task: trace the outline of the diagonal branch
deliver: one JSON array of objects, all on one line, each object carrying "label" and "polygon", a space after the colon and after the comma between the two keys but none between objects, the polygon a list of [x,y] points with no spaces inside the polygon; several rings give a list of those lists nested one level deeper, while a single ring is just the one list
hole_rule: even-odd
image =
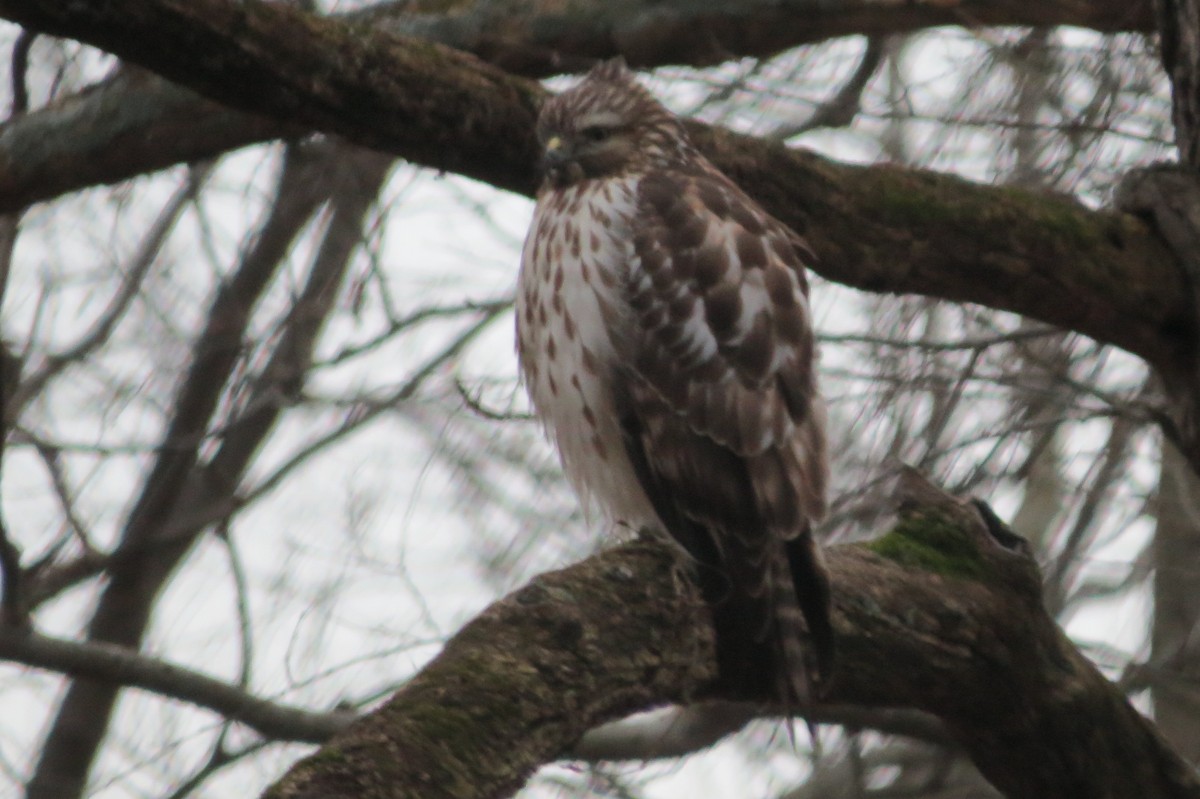
[{"label": "diagonal branch", "polygon": [[[107,563],[108,579],[88,626],[88,639],[133,647],[139,646],[151,619],[157,595],[193,544],[198,529],[186,535],[170,535],[169,522],[189,500],[203,441],[241,352],[244,334],[259,299],[280,267],[283,256],[327,194],[329,186],[314,178],[328,158],[300,145],[289,149],[277,188],[278,196],[253,246],[248,249],[233,275],[216,291],[203,329],[193,348],[192,361],[172,403],[173,413],[126,522],[113,558]],[[51,724],[27,793],[28,799],[57,799],[81,794],[91,763],[104,737],[119,692],[117,686],[84,680],[71,683]]]},{"label": "diagonal branch", "polygon": [[[901,516],[894,530],[873,544],[833,547],[826,551],[833,580],[840,663],[827,700],[845,705],[918,709],[941,718],[946,735],[967,752],[993,784],[1012,797],[1065,796],[1081,799],[1121,796],[1200,797],[1200,779],[1164,742],[1158,733],[1067,639],[1041,606],[1040,576],[1024,542],[973,502],[958,502],[909,473],[900,484]],[[545,574],[485,611],[450,640],[440,655],[380,709],[360,718],[266,793],[270,798],[501,797],[517,789],[538,765],[566,756],[584,733],[598,724],[664,703],[702,699],[711,689],[716,661],[709,616],[674,549],[649,539],[611,549],[563,571]]]},{"label": "diagonal branch", "polygon": [[[743,56],[765,57],[790,47],[845,35],[877,36],[941,25],[1070,25],[1108,32],[1154,30],[1150,1],[1101,0],[1030,3],[972,0],[956,3],[873,3],[866,7],[848,2],[745,0],[721,3],[575,0],[569,3],[528,0],[520,3],[386,2],[336,18],[388,32],[446,45],[530,78],[572,70],[620,53],[637,66],[653,67],[671,63],[701,65]],[[0,164],[0,194],[12,208],[99,182],[109,182],[174,164],[214,156],[238,146],[288,134],[266,118],[220,108],[187,91],[127,67],[112,78],[42,110],[18,116],[0,129]],[[85,126],[87,137],[62,133]]]},{"label": "diagonal branch", "polygon": [[937,26],[1044,26],[1069,25],[1103,31],[1150,31],[1154,29],[1152,4],[1145,1],[1093,0],[1083,3],[1054,0],[1032,4],[1017,0],[959,0],[955,2],[859,2],[819,0],[726,0],[722,3],[630,0],[526,0],[517,3],[429,0],[384,2],[360,14],[375,25],[395,33],[421,37],[476,54],[490,62],[520,74],[544,76],[589,66],[592,60],[623,55],[632,66],[649,67],[671,64],[707,65],[741,57],[765,58],[794,47],[844,36],[902,34]]},{"label": "diagonal branch", "polygon": [[[691,130],[701,148],[773,212],[809,238],[819,256],[818,271],[833,280],[871,291],[917,293],[1017,312],[1127,349],[1168,372],[1195,346],[1195,331],[1183,274],[1148,225],[1130,216],[1089,210],[1062,196],[983,186],[932,172],[891,167],[857,168],[838,165],[809,153],[694,123]],[[101,5],[62,0],[0,0],[0,16],[99,46],[234,107],[276,117],[283,123],[321,129],[436,169],[452,171],[527,195],[533,191],[535,151],[533,120],[545,93],[537,84],[508,75],[465,54],[435,44],[315,17],[285,5],[243,4],[225,0],[111,0]]]},{"label": "diagonal branch", "polygon": [[267,737],[304,742],[320,742],[344,728],[354,714],[337,712],[323,713],[289,707],[260,698],[243,689],[214,678],[166,662],[142,655],[128,648],[100,642],[72,642],[9,628],[0,630],[0,658],[18,663],[122,686],[139,688],[184,701],[213,711],[227,719],[245,724]]}]

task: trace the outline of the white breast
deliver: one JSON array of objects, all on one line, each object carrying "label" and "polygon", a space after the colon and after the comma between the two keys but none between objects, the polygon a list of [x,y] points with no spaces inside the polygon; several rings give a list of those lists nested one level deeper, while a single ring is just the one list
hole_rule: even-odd
[{"label": "white breast", "polygon": [[624,523],[636,527],[656,522],[656,517],[627,457],[614,405],[612,381],[617,358],[613,335],[629,317],[621,290],[633,257],[630,230],[634,211],[636,178],[588,182],[557,191],[545,191],[540,195],[523,253],[517,296],[517,347],[524,379],[536,412],[560,452],[564,468],[586,511],[595,508],[611,523]]}]

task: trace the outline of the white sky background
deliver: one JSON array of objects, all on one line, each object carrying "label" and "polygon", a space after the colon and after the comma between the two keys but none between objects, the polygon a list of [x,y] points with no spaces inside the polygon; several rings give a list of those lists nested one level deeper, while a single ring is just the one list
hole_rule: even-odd
[{"label": "white sky background", "polygon": [[[567,563],[599,542],[598,530],[584,534],[560,483],[540,487],[517,475],[501,476],[513,498],[558,519],[500,579],[483,574],[480,551],[521,527],[517,513],[466,506],[456,472],[429,447],[456,434],[453,426],[417,429],[416,419],[442,419],[437,409],[458,378],[498,411],[526,408],[515,381],[510,315],[504,315],[418,399],[413,414],[392,414],[313,460],[237,522],[232,533],[250,585],[249,606],[254,625],[252,685],[259,693],[316,709],[396,686],[438,651],[440,641],[494,598],[539,570]],[[202,216],[187,210],[156,270],[152,292],[172,299],[167,313],[143,303],[122,326],[99,368],[77,371],[54,387],[53,406],[37,412],[57,438],[87,446],[157,441],[161,411],[149,399],[167,397],[183,364],[187,339],[207,308],[216,275],[228,269],[278,170],[278,145],[247,150],[224,159],[204,195]],[[532,202],[468,181],[401,166],[384,190],[386,214],[359,260],[376,257],[393,292],[412,309],[435,301],[492,300],[510,293]],[[116,189],[90,191],[29,213],[3,310],[4,335],[21,341],[38,313],[42,280],[69,286],[40,308],[44,340],[61,346],[77,337],[108,301],[111,269],[126,261],[148,223],[184,177],[175,168]],[[216,727],[213,715],[127,690],[95,778],[95,796],[109,799],[163,795],[208,755]],[[241,655],[229,553],[207,535],[160,601],[145,651],[218,677],[236,679]],[[780,748],[772,725],[757,725],[741,739],[677,763],[614,768],[648,797],[703,795],[769,796],[792,783],[804,767]],[[836,87],[855,65],[861,41],[830,44],[802,82],[773,90],[775,98],[749,106],[772,81],[757,77],[706,118],[756,133],[805,117],[822,97],[812,86]],[[24,777],[59,696],[62,680],[20,667],[0,666],[0,796],[5,780]],[[28,449],[10,446],[0,496],[10,532],[31,560],[42,554],[63,523],[40,466]],[[392,388],[454,332],[445,324],[434,323],[361,361],[320,375],[308,388],[319,395]],[[98,544],[111,545],[146,457],[137,455],[103,463],[81,455],[66,462]],[[955,99],[964,65],[979,58],[979,43],[962,31],[930,35],[903,60],[919,88],[911,98],[917,114]],[[995,173],[995,146],[984,127],[954,132],[933,121],[910,129],[906,147],[916,161],[984,181]],[[1142,644],[1148,599],[1140,590],[1076,613],[1068,629],[1074,636],[1134,651]],[[812,133],[796,141],[840,160],[867,163],[886,157],[878,142],[885,104],[874,88],[854,132]],[[195,796],[254,795],[308,747],[290,746],[226,770]],[[862,295],[817,281],[814,303],[821,332],[860,332],[866,323]],[[332,422],[328,411],[312,410],[289,415],[250,473],[259,476]],[[87,583],[40,611],[35,621],[42,632],[77,639],[98,589]],[[326,356],[371,336],[381,319],[370,297],[358,318],[345,301],[326,331],[319,353]],[[671,69],[648,81],[676,110],[689,111],[702,99],[705,82],[749,70],[742,64],[723,67],[710,79]],[[1098,569],[1125,569],[1151,531],[1143,519],[1091,556]],[[1112,174],[1159,152],[1144,143],[1121,139],[1096,145],[1095,162],[1109,161]],[[1083,423],[1072,433],[1066,467],[1073,476],[1085,473],[1105,432]],[[295,250],[291,283],[281,281],[258,315],[262,330],[304,273],[316,230]],[[1156,476],[1154,442],[1146,439],[1128,488],[1131,498],[1151,490]],[[569,764],[548,768],[529,796],[556,796],[555,779],[578,783]],[[1113,383],[1141,380],[1135,359],[1116,354],[1105,374]],[[1019,505],[1020,492],[1001,486],[991,499],[1005,518]],[[824,368],[854,366],[853,349],[825,347]],[[99,404],[117,381],[144,385],[146,392]],[[747,766],[746,739],[767,750],[770,767]],[[89,54],[79,66],[90,78],[103,73],[111,61]],[[15,28],[0,28],[0,53],[11,44]],[[46,81],[34,72],[33,98],[45,97]],[[202,246],[201,224],[213,231],[214,252]],[[1089,202],[1103,201],[1102,187],[1083,186]],[[1082,48],[1095,39],[1082,32],[1067,42]],[[845,381],[827,380],[830,392],[848,391]],[[544,444],[535,444],[547,463],[554,457]],[[494,518],[485,542],[478,525]]]}]

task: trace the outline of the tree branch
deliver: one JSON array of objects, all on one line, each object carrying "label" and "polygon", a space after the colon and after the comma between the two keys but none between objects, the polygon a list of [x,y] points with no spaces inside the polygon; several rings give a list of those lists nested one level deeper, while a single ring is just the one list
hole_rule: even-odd
[{"label": "tree branch", "polygon": [[[1195,347],[1194,323],[1185,278],[1149,225],[1128,215],[1091,211],[1062,196],[983,186],[950,176],[886,166],[863,168],[840,166],[815,155],[694,123],[690,128],[699,146],[776,215],[808,237],[819,257],[815,269],[832,280],[876,292],[917,293],[1013,311],[1120,346],[1168,372]],[[464,54],[438,45],[317,18],[283,5],[233,3],[228,0],[113,0],[97,6],[62,0],[0,0],[0,15],[102,47],[235,107],[271,115],[287,123],[328,131],[429,167],[457,172],[509,190],[533,193],[536,149],[532,124],[545,93],[537,84],[511,76]]]},{"label": "tree branch", "polygon": [[[587,732],[568,754],[571,759],[587,761],[644,760],[681,757],[713,745],[730,734],[735,733],[751,721],[771,714],[769,709],[747,702],[713,701],[670,707],[601,725]],[[858,706],[821,704],[807,713],[807,720],[815,724],[833,724],[859,730],[867,729],[890,735],[899,735],[945,745],[953,743],[944,725],[931,715],[914,710],[897,708],[870,708]]]},{"label": "tree branch", "polygon": [[922,1],[914,2],[799,0],[726,0],[722,3],[627,0],[527,0],[517,3],[489,3],[466,0],[448,3],[438,0],[383,2],[361,15],[393,33],[420,37],[472,53],[507,70],[531,76],[543,76],[586,67],[594,60],[622,55],[634,67],[653,67],[668,64],[709,65],[741,57],[768,57],[797,46],[845,36],[902,34],[937,26],[1078,26],[1105,32],[1154,30],[1153,5],[1145,0],[1025,3],[1018,0],[961,0],[955,3]]},{"label": "tree branch", "polygon": [[3,628],[0,632],[0,658],[14,662],[124,687],[136,687],[214,711],[227,719],[245,724],[268,738],[317,743],[324,741],[347,725],[354,714],[350,712],[320,713],[278,704],[261,698],[220,680],[159,660],[138,654],[135,650],[101,642],[78,643],[30,633],[21,629]]},{"label": "tree branch", "polygon": [[[638,66],[653,67],[671,63],[702,64],[746,55],[760,55],[833,36],[890,32],[943,24],[1049,25],[1068,24],[1104,31],[1153,29],[1149,1],[1126,4],[1113,0],[1081,4],[1066,2],[1027,3],[968,0],[952,8],[944,3],[875,3],[868,6],[798,0],[786,8],[773,0],[741,0],[722,4],[662,2],[638,5],[637,13],[629,13],[629,2],[612,3],[578,0],[569,6],[559,2],[489,3],[385,3],[335,18],[446,45],[530,78],[581,68],[595,59],[622,54]],[[112,182],[179,163],[209,158],[240,146],[302,132],[260,116],[214,105],[190,91],[127,67],[113,77],[46,108],[16,117],[0,128],[0,183],[0,207],[16,208],[97,183]]]},{"label": "tree branch", "polygon": [[[874,544],[833,547],[827,553],[833,580],[840,661],[827,701],[858,706],[912,708],[934,714],[990,780],[1010,797],[1067,796],[1079,799],[1119,796],[1200,797],[1200,780],[1113,685],[1069,642],[1041,605],[1040,577],[1026,545],[981,505],[955,500],[908,474],[900,484],[901,518],[893,530]],[[538,765],[569,754],[585,730],[617,717],[665,703],[701,699],[711,691],[716,661],[708,615],[673,548],[645,540],[618,547],[562,571],[547,574],[489,608],[455,636],[438,657],[379,710],[361,718],[314,755],[298,763],[266,796],[276,799],[303,797],[501,797],[517,789]]]},{"label": "tree branch", "polygon": [[[331,186],[320,176],[327,169],[333,146],[297,145],[289,149],[277,186],[277,197],[255,241],[245,252],[236,269],[215,293],[202,330],[193,347],[192,360],[170,406],[172,412],[151,466],[121,531],[119,543],[106,567],[108,579],[88,625],[88,639],[137,648],[150,621],[155,598],[197,538],[199,526],[176,535],[170,522],[193,511],[199,476],[211,477],[199,469],[201,446],[217,412],[219,400],[242,352],[244,333],[261,296],[280,267],[283,257],[310,217],[327,197]],[[84,680],[71,683],[49,730],[27,790],[28,799],[61,799],[81,795],[88,771],[104,737],[118,693],[118,686]],[[205,479],[203,487],[213,492],[228,484]],[[221,448],[244,445],[226,438]]]}]

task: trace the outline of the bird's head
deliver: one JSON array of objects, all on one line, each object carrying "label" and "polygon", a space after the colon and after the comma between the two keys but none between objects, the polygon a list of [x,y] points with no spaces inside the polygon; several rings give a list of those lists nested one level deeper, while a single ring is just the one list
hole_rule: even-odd
[{"label": "bird's head", "polygon": [[583,180],[617,175],[642,168],[676,154],[688,144],[680,121],[639,84],[619,58],[599,63],[574,87],[548,100],[542,108],[536,128],[542,149],[543,180],[548,184],[563,187]]}]

